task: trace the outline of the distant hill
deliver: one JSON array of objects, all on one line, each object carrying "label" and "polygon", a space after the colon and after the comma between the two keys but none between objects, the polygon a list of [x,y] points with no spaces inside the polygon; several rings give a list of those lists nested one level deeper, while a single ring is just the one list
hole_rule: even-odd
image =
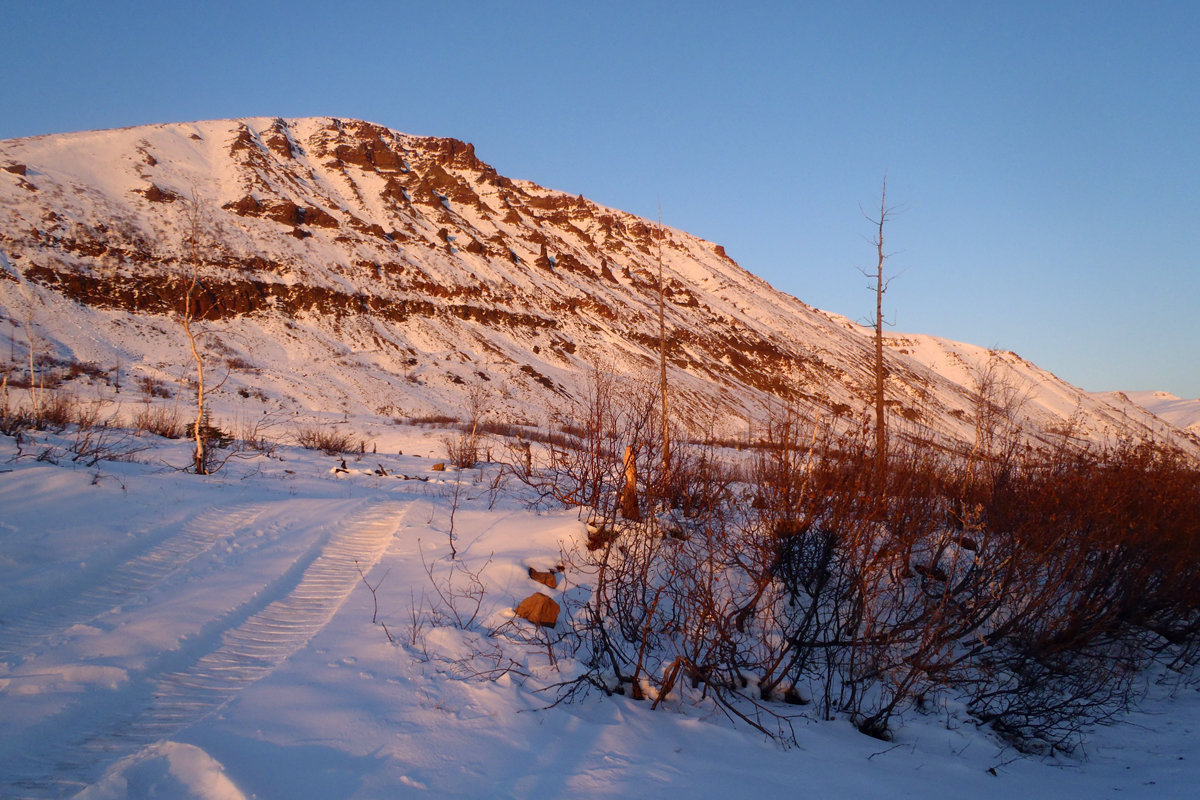
[{"label": "distant hill", "polygon": [[1118,393],[1134,403],[1146,409],[1175,426],[1200,434],[1200,399],[1183,399],[1169,392],[1157,391],[1139,391]]}]

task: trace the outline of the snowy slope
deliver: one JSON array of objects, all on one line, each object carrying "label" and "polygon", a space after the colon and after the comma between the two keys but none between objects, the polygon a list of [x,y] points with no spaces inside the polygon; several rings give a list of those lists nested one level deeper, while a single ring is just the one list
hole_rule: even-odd
[{"label": "snowy slope", "polygon": [[[848,425],[867,415],[873,377],[870,332],[842,317],[813,309],[743,270],[715,244],[594,203],[500,175],[461,141],[409,136],[363,122],[320,118],[287,120],[261,118],[164,125],[3,141],[0,146],[0,349],[18,364],[27,362],[31,341],[37,357],[90,362],[129,385],[146,379],[177,385],[189,372],[189,356],[171,311],[180,305],[190,235],[198,241],[206,345],[211,361],[229,366],[225,407],[265,407],[347,414],[460,415],[473,393],[510,420],[546,424],[598,367],[643,385],[655,379],[658,347],[658,272],[662,268],[670,371],[680,426],[738,436],[783,402]],[[1093,397],[1013,355],[921,336],[890,337],[888,403],[893,419],[913,432],[963,444],[972,440],[980,377],[995,363],[1022,402],[1012,407],[1019,427],[1032,444],[1046,443],[1066,429],[1083,441],[1108,442],[1124,437],[1159,439],[1200,455],[1200,444],[1132,403]]]},{"label": "snowy slope", "polygon": [[[1122,395],[1130,401],[1148,410],[1176,427],[1200,433],[1200,399],[1183,399],[1169,392],[1157,391],[1113,393]],[[1111,399],[1111,395],[1105,395],[1106,399]]]},{"label": "snowy slope", "polygon": [[[794,720],[798,747],[782,750],[745,726],[734,727],[710,705],[690,702],[651,712],[647,704],[599,695],[546,710],[552,696],[536,691],[573,673],[568,656],[552,664],[538,638],[511,620],[513,603],[534,590],[525,567],[550,568],[584,533],[574,513],[533,513],[519,491],[490,498],[491,468],[461,473],[430,471],[439,433],[392,425],[372,441],[380,452],[333,473],[339,460],[284,446],[273,458],[234,461],[218,476],[200,478],[169,468],[187,460],[187,446],[147,437],[135,463],[106,462],[95,468],[35,459],[30,453],[66,445],[69,436],[35,434],[19,458],[16,440],[0,436],[0,751],[0,797],[171,798],[210,800],[411,797],[787,797],[1165,797],[1189,797],[1199,777],[1200,694],[1194,689],[1147,684],[1146,703],[1122,725],[1092,732],[1083,758],[1050,761],[1017,755],[952,707],[905,715],[891,744],[859,735],[847,721]],[[476,624],[462,631],[436,597],[426,571],[447,575],[452,509],[461,565],[480,574],[486,589]],[[587,591],[582,577],[566,573],[556,597]],[[485,657],[500,646],[503,659]]]}]

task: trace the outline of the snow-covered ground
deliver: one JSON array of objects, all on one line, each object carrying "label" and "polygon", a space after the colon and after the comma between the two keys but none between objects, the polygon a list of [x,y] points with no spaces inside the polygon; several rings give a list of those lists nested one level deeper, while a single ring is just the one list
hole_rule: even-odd
[{"label": "snow-covered ground", "polygon": [[[512,606],[537,589],[577,600],[588,592],[585,579],[570,572],[553,592],[530,581],[527,567],[552,568],[585,531],[574,512],[532,511],[516,489],[493,491],[492,470],[433,471],[444,452],[443,432],[402,425],[371,430],[366,456],[346,460],[292,447],[230,463],[217,475],[201,478],[175,469],[189,460],[187,443],[150,438],[132,462],[102,462],[90,468],[62,453],[72,434],[0,439],[0,796],[232,798],[517,797],[974,797],[1191,797],[1200,781],[1200,692],[1147,682],[1145,701],[1124,723],[1092,732],[1079,759],[1050,761],[1019,755],[950,707],[927,715],[908,713],[890,744],[862,736],[846,721],[795,720],[797,746],[786,749],[704,705],[672,703],[652,713],[648,704],[597,695],[547,709],[554,696],[536,691],[572,674],[565,656],[552,663],[536,632],[514,618]],[[454,609],[468,622],[476,608],[469,592],[472,572],[487,590],[467,631],[454,624]],[[440,599],[430,574],[458,592]],[[452,529],[459,559],[449,560]]]}]

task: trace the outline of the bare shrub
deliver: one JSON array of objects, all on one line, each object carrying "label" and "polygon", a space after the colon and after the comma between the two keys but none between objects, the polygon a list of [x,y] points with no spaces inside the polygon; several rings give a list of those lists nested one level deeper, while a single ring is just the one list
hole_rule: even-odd
[{"label": "bare shrub", "polygon": [[[590,374],[584,393],[551,420],[559,435],[540,437],[546,444],[544,469],[526,469],[525,453],[513,451],[517,463],[509,465],[516,477],[534,491],[537,503],[557,503],[564,507],[584,509],[592,523],[603,529],[618,518],[622,490],[626,481],[622,455],[629,446],[651,465],[658,463],[659,446],[654,435],[657,398],[652,388],[637,384],[623,386],[611,372],[595,368]],[[642,486],[655,484],[655,473],[648,473]]]},{"label": "bare shrub", "polygon": [[184,423],[180,420],[177,408],[161,405],[154,405],[146,401],[131,421],[135,433],[149,433],[170,439],[178,439],[184,435]]},{"label": "bare shrub", "polygon": [[352,431],[339,430],[330,426],[318,426],[316,427],[305,427],[298,429],[296,436],[298,444],[306,449],[317,450],[327,455],[338,455],[352,452],[360,449],[361,442]]},{"label": "bare shrub", "polygon": [[479,455],[478,438],[477,431],[473,428],[468,431],[461,431],[456,435],[443,438],[443,444],[445,448],[447,457],[452,465],[461,469],[468,469],[474,467],[480,460]]},{"label": "bare shrub", "polygon": [[482,579],[482,573],[492,561],[491,555],[479,569],[471,569],[453,557],[444,563],[444,569],[439,564],[440,559],[427,560],[418,540],[418,547],[422,564],[438,602],[431,608],[439,624],[449,624],[461,630],[471,630],[475,628],[486,596],[486,587]]},{"label": "bare shrub", "polygon": [[167,399],[171,398],[171,391],[169,387],[160,380],[147,376],[140,376],[137,381],[137,385],[142,394],[149,398],[157,397]]},{"label": "bare shrub", "polygon": [[408,424],[428,426],[431,425],[445,425],[457,423],[461,421],[456,417],[438,413],[432,413],[428,414],[408,416],[405,420]]},{"label": "bare shrub", "polygon": [[239,453],[256,453],[272,456],[276,449],[276,441],[272,436],[273,430],[284,422],[284,414],[276,412],[242,417],[235,422],[233,433],[233,449]]},{"label": "bare shrub", "polygon": [[113,425],[111,419],[100,419],[96,410],[95,416],[89,415],[81,416],[75,427],[74,435],[66,448],[72,460],[88,467],[94,466],[101,461],[127,461],[148,448],[145,444],[137,441],[128,430]]},{"label": "bare shrub", "polygon": [[480,428],[487,413],[486,392],[481,386],[472,386],[467,392],[467,420],[456,435],[442,439],[448,458],[453,466],[465,469],[473,468],[480,461],[480,442],[482,435]]},{"label": "bare shrub", "polygon": [[258,371],[255,365],[244,358],[240,356],[228,356],[225,360],[226,367],[231,370],[238,370],[250,372]]},{"label": "bare shrub", "polygon": [[78,415],[77,405],[79,400],[70,393],[58,390],[44,390],[39,393],[40,400],[35,409],[35,423],[37,428],[60,431],[73,422]]},{"label": "bare shrub", "polygon": [[560,687],[560,699],[595,687],[661,703],[691,690],[765,732],[788,738],[792,703],[807,703],[820,718],[845,716],[867,735],[889,739],[898,716],[940,695],[959,698],[973,715],[1023,751],[1070,751],[1090,726],[1111,719],[1132,701],[1136,675],[1154,660],[1185,673],[1200,659],[1200,600],[1193,589],[1200,577],[1200,471],[1168,451],[1132,443],[1103,454],[1060,448],[1048,453],[1021,452],[1006,445],[1013,402],[986,403],[978,449],[950,454],[914,432],[892,438],[886,469],[880,470],[869,425],[845,434],[787,409],[770,417],[744,479],[696,442],[673,448],[669,487],[656,489],[651,468],[641,522],[621,518],[615,507],[621,479],[618,445],[630,440],[654,453],[654,426],[640,428],[643,439],[621,437],[619,419],[645,419],[602,390],[581,406],[591,414],[564,445],[551,446],[548,467],[521,479],[560,502],[587,507],[594,536],[570,556],[572,570],[591,576],[593,595],[573,615],[569,639],[589,668]]},{"label": "bare shrub", "polygon": [[9,436],[17,436],[22,432],[32,427],[34,423],[33,415],[22,407],[11,402],[9,392],[9,376],[7,372],[0,381],[0,394],[2,394],[2,404],[0,404],[0,433]]}]

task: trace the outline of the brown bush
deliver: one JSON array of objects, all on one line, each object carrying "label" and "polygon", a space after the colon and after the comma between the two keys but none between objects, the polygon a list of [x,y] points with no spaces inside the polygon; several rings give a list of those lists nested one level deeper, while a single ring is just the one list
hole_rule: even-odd
[{"label": "brown bush", "polygon": [[820,716],[846,715],[865,733],[887,739],[896,716],[940,694],[961,698],[975,717],[1024,750],[1047,752],[1074,748],[1088,727],[1111,718],[1131,701],[1136,672],[1157,660],[1185,673],[1200,659],[1200,469],[1148,444],[1131,444],[1100,454],[1066,448],[1039,454],[996,445],[954,455],[915,436],[894,438],[885,469],[879,470],[867,428],[847,435],[788,411],[768,420],[743,481],[705,445],[677,444],[669,487],[656,486],[653,468],[643,478],[643,522],[623,521],[615,511],[622,478],[618,447],[631,442],[653,454],[656,433],[636,396],[624,400],[601,390],[582,405],[571,438],[550,448],[549,466],[527,480],[548,498],[588,508],[596,535],[574,557],[573,568],[595,575],[595,592],[572,622],[575,641],[590,652],[591,672],[565,689],[568,695],[584,684],[649,698],[684,692],[689,685],[759,727],[775,719],[774,735],[786,735],[787,706],[762,705],[786,700],[810,702]]},{"label": "brown bush", "polygon": [[356,437],[352,431],[339,430],[331,426],[300,428],[296,435],[298,444],[307,449],[318,450],[327,455],[336,455],[348,453],[359,450],[361,445],[361,440]]},{"label": "brown bush", "polygon": [[160,405],[153,405],[146,401],[132,420],[133,429],[137,433],[149,433],[171,439],[177,439],[182,437],[184,433],[184,425],[179,416],[177,408]]}]

